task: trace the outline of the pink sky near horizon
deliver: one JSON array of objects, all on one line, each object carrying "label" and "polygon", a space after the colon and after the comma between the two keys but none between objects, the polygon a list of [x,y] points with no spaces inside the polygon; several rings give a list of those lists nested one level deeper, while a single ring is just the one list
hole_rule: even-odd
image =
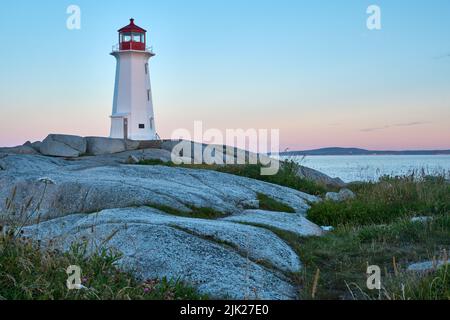
[{"label": "pink sky near horizon", "polygon": [[[228,99],[222,99],[211,94],[205,94],[202,101],[198,101],[198,94],[188,96],[181,86],[153,81],[155,117],[157,131],[162,138],[170,138],[173,131],[182,128],[193,131],[194,121],[202,121],[204,129],[216,128],[225,133],[225,129],[280,129],[280,150],[305,150],[326,147],[355,147],[374,150],[439,149],[450,149],[450,109],[448,105],[450,98],[450,91],[431,99],[433,91],[420,96],[412,95],[407,92],[385,97],[381,95],[368,101],[355,95],[353,99],[343,102],[338,100],[341,93],[335,93],[326,98],[311,94],[300,97],[281,99],[283,92],[272,92],[273,98],[258,92],[249,92],[248,95],[230,92]],[[81,85],[53,92],[51,87],[37,86],[35,96],[21,95],[13,89],[1,96],[7,107],[1,105],[0,130],[0,146],[9,146],[20,145],[27,141],[43,140],[49,133],[60,133],[84,136],[108,136],[113,89],[112,67],[111,78],[96,89]],[[429,112],[426,104],[432,104],[435,112]]]},{"label": "pink sky near horizon", "polygon": [[[162,138],[170,138],[173,131],[183,127],[193,133],[194,121],[203,121],[204,130],[217,127],[224,135],[226,129],[280,129],[280,150],[305,150],[326,147],[355,147],[373,150],[450,149],[450,127],[445,119],[427,118],[423,121],[412,121],[414,118],[392,120],[388,122],[377,112],[363,112],[359,114],[336,114],[331,117],[326,117],[331,111],[294,114],[290,117],[284,117],[278,112],[269,117],[267,111],[252,116],[243,110],[239,117],[226,112],[217,112],[206,115],[199,110],[188,115],[176,114],[177,109],[170,110],[171,106],[155,103],[157,130]],[[89,103],[58,111],[59,105],[54,102],[42,107],[43,112],[24,112],[34,108],[31,101],[24,109],[17,106],[13,109],[3,110],[0,120],[0,146],[11,146],[20,145],[27,141],[43,140],[50,133],[60,133],[84,136],[109,136],[109,117],[110,107],[108,103]]]}]

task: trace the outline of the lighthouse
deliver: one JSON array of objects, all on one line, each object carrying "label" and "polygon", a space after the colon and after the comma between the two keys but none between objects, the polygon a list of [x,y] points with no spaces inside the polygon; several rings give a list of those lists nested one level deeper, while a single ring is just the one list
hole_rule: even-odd
[{"label": "lighthouse", "polygon": [[138,26],[134,23],[134,19],[130,19],[130,24],[118,30],[119,36],[119,43],[113,49],[111,53],[116,59],[116,70],[110,136],[112,138],[120,138],[134,140],[152,140],[157,139],[155,126],[150,77],[149,59],[155,55],[147,46],[147,41],[146,30]]}]

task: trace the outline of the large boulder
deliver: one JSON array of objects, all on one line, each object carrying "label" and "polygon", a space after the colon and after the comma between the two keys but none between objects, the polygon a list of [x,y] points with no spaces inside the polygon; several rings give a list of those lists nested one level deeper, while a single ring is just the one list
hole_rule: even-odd
[{"label": "large boulder", "polygon": [[87,153],[90,155],[100,155],[117,153],[127,151],[127,143],[122,139],[117,139],[102,137],[87,137]]},{"label": "large boulder", "polygon": [[63,157],[78,157],[86,153],[86,142],[85,138],[77,136],[71,135],[53,134],[49,134],[40,145],[39,149],[41,154],[50,156]]},{"label": "large boulder", "polygon": [[171,159],[177,161],[187,164],[200,164],[204,163],[203,152],[206,146],[205,144],[184,140],[165,140],[161,142],[160,147],[161,149],[169,151],[171,154]]},{"label": "large boulder", "polygon": [[264,229],[221,221],[193,219],[171,216],[150,208],[124,208],[126,209],[106,210],[96,214],[72,215],[24,228],[23,236],[38,240],[42,245],[61,250],[68,250],[72,243],[83,240],[88,246],[88,253],[103,247],[112,248],[121,252],[123,256],[118,264],[124,269],[132,271],[142,280],[158,278],[181,279],[196,286],[202,292],[210,295],[214,298],[255,299],[293,299],[297,296],[295,288],[283,274],[283,271],[296,272],[300,271],[300,262],[295,252],[273,233]]},{"label": "large boulder", "polygon": [[25,142],[23,146],[31,147],[32,148],[38,152],[39,154],[40,152],[40,147],[42,144],[42,142],[40,141],[36,141],[32,143],[33,142],[28,141],[26,142]]},{"label": "large boulder", "polygon": [[[40,224],[45,228],[51,226],[53,228],[47,228],[49,237],[53,238],[70,234],[75,229],[83,229],[93,225],[97,226],[108,223],[117,224],[146,224],[165,225],[178,228],[197,236],[232,247],[244,255],[255,261],[266,261],[275,268],[286,271],[293,272],[299,271],[301,267],[298,256],[289,246],[270,231],[265,229],[219,219],[215,220],[192,218],[171,215],[150,207],[139,207],[135,208],[125,208],[104,210],[95,214],[75,214],[79,218],[75,224],[71,223],[63,226],[62,221],[72,221],[73,217],[65,219],[57,219],[53,220],[48,223]],[[56,230],[58,230],[58,234],[54,235]],[[34,229],[31,226],[29,230]]]},{"label": "large boulder", "polygon": [[313,181],[320,184],[330,187],[339,188],[345,187],[346,183],[339,178],[333,178],[319,171],[303,166],[299,166],[299,168],[297,174],[300,178],[303,178],[307,180]]},{"label": "large boulder", "polygon": [[166,150],[172,153],[174,159],[182,160],[183,163],[208,164],[256,164],[260,163],[266,165],[273,163],[273,161],[280,161],[268,156],[251,152],[241,149],[224,145],[206,144],[185,140],[164,140],[159,143],[161,149]]},{"label": "large boulder", "polygon": [[[198,170],[176,167],[158,166],[122,165],[118,163],[108,163],[97,160],[93,157],[82,157],[75,161],[39,156],[25,156],[11,155],[0,160],[0,163],[5,170],[0,171],[0,213],[4,208],[6,199],[10,198],[15,188],[15,197],[11,200],[16,208],[20,208],[31,200],[31,206],[25,210],[18,210],[16,217],[21,213],[30,221],[39,218],[43,220],[74,213],[95,212],[103,209],[147,205],[160,205],[190,213],[193,207],[202,208],[210,208],[228,214],[244,209],[248,203],[258,199],[258,193],[265,194],[293,208],[300,214],[305,214],[310,202],[318,202],[319,198],[293,189],[256,180],[209,170]],[[48,178],[54,184],[46,184],[42,177]],[[124,154],[124,162],[129,158]],[[39,213],[34,212],[39,207]]]},{"label": "large boulder", "polygon": [[26,145],[21,146],[11,147],[0,148],[0,153],[11,154],[38,154],[38,153],[35,149],[30,146]]},{"label": "large boulder", "polygon": [[167,162],[171,161],[171,154],[167,150],[157,149],[144,149],[140,150],[125,151],[117,153],[83,157],[78,159],[83,166],[84,167],[90,166],[93,167],[122,164],[137,164],[141,161],[146,160],[158,160],[163,162]]},{"label": "large boulder", "polygon": [[132,150],[142,149],[140,141],[130,140],[126,139],[128,140],[124,140],[125,144],[125,147],[127,151]]}]

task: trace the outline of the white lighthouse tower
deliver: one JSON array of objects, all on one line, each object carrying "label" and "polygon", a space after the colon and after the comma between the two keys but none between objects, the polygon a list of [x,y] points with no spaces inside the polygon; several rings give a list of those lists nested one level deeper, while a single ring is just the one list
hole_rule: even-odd
[{"label": "white lighthouse tower", "polygon": [[153,140],[157,138],[155,127],[150,78],[149,59],[154,56],[153,52],[146,47],[146,31],[134,24],[134,19],[130,19],[130,24],[119,30],[119,43],[113,49],[111,54],[115,57],[117,61],[111,125],[110,138],[121,138],[133,140]]}]

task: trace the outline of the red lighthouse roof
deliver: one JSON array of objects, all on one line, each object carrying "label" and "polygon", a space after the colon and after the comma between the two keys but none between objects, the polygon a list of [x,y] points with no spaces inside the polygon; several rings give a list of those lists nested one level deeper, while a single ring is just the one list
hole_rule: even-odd
[{"label": "red lighthouse roof", "polygon": [[134,24],[134,20],[132,17],[130,20],[130,24],[118,30],[118,32],[122,33],[126,32],[130,32],[145,33],[146,31],[146,30]]}]

